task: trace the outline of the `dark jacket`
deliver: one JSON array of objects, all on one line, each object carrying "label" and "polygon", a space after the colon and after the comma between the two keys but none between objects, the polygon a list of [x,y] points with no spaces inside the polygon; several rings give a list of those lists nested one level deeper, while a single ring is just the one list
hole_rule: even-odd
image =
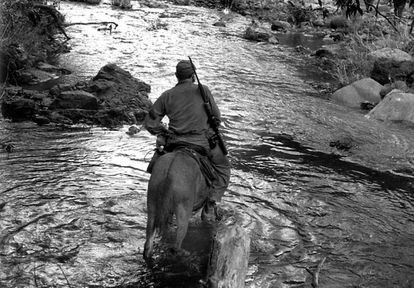
[{"label": "dark jacket", "polygon": [[[166,91],[156,100],[149,113],[144,124],[147,130],[152,134],[158,134],[163,132],[167,129],[160,123],[165,115],[169,118],[168,130],[172,132],[177,137],[179,141],[183,141],[203,146],[208,147],[208,143],[207,139],[211,132],[207,114],[205,110],[204,103],[197,84],[194,84],[191,79],[187,79],[180,82],[174,87]],[[212,114],[220,120],[220,112],[207,86],[203,86],[206,96],[210,99]]]}]

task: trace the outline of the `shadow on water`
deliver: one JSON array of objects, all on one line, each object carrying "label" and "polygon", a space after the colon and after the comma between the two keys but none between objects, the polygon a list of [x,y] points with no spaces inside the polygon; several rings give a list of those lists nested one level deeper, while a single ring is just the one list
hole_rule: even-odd
[{"label": "shadow on water", "polygon": [[378,171],[362,165],[345,160],[344,156],[317,151],[305,146],[294,140],[292,136],[285,134],[262,134],[263,144],[254,147],[250,150],[245,150],[234,153],[235,159],[243,159],[243,162],[233,161],[234,168],[247,172],[253,169],[258,173],[272,177],[276,177],[283,176],[286,171],[276,162],[272,159],[283,159],[287,161],[292,161],[307,170],[311,170],[315,168],[319,171],[328,171],[349,177],[356,181],[370,182],[378,185],[383,189],[392,191],[397,190],[407,195],[410,199],[414,199],[414,195],[412,190],[414,186],[414,177],[399,175],[385,171]]}]

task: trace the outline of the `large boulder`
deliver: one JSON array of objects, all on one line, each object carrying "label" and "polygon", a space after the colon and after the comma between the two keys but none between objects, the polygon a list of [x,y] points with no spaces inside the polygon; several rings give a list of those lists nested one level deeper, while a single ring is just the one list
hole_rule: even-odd
[{"label": "large boulder", "polygon": [[10,86],[4,89],[4,95],[2,99],[1,106],[1,111],[3,116],[14,121],[19,121],[32,120],[34,115],[38,113],[39,110],[44,110],[46,106],[50,104],[47,99],[47,93],[40,91],[23,89],[17,86]]},{"label": "large boulder", "polygon": [[414,87],[412,87],[410,88],[405,81],[396,81],[394,82],[385,84],[382,89],[380,93],[381,98],[383,98],[389,93],[395,89],[399,90],[406,93],[414,93]]},{"label": "large boulder", "polygon": [[407,82],[408,86],[410,79],[414,73],[414,61],[410,61],[396,62],[393,60],[382,59],[376,61],[371,72],[370,77],[374,79],[383,85],[391,82],[400,80]]},{"label": "large boulder", "polygon": [[246,29],[243,37],[248,40],[260,42],[268,42],[274,44],[280,43],[279,42],[279,40],[275,37],[271,31],[265,28],[256,26],[252,25],[246,28]]},{"label": "large boulder", "polygon": [[[64,85],[54,87],[51,91],[55,96],[57,93],[56,99],[50,108],[59,109],[59,114],[75,123],[84,122],[82,123],[92,124],[109,127],[115,127],[124,124],[136,124],[142,121],[152,104],[148,97],[150,90],[150,86],[144,82],[134,77],[127,71],[114,64],[108,64],[101,68],[97,75],[90,82],[80,82],[71,87]],[[60,119],[58,116],[53,119]]]},{"label": "large boulder", "polygon": [[61,92],[50,106],[49,109],[77,109],[94,110],[98,110],[98,102],[96,97],[92,94],[85,91],[79,90],[73,91],[67,91]]},{"label": "large boulder", "polygon": [[370,77],[377,81],[383,85],[392,81],[400,80],[405,81],[409,80],[410,76],[414,73],[414,58],[409,54],[403,51],[398,49],[388,48],[384,48],[370,53],[369,57],[374,62],[373,68]]},{"label": "large boulder", "polygon": [[414,93],[405,93],[399,90],[394,90],[385,96],[386,97],[373,109],[367,114],[367,117],[385,121],[405,121],[409,122],[414,123]]},{"label": "large boulder", "polygon": [[[150,86],[144,82],[134,77],[127,71],[114,64],[106,64],[90,82],[80,82],[71,87],[64,85],[54,87],[50,92],[57,96],[55,101],[50,108],[59,109],[59,114],[75,123],[84,122],[82,123],[92,124],[109,127],[115,127],[124,124],[136,124],[142,121],[152,104],[148,97],[150,90]],[[59,119],[59,117],[54,117],[54,119]]]},{"label": "large boulder", "polygon": [[104,66],[92,80],[79,82],[73,85],[65,84],[60,84],[53,87],[47,92],[42,92],[31,90],[23,90],[19,88],[7,88],[5,95],[2,100],[2,115],[13,120],[31,120],[41,125],[51,122],[69,125],[79,123],[91,124],[109,127],[117,127],[124,124],[137,124],[143,121],[152,104],[148,97],[150,86],[114,64],[109,64]]},{"label": "large boulder", "polygon": [[22,121],[32,119],[36,112],[36,104],[34,100],[19,97],[19,98],[10,99],[6,99],[2,102],[2,106],[1,108],[3,116],[12,120],[13,121]]},{"label": "large boulder", "polygon": [[151,86],[134,77],[127,71],[114,64],[108,64],[101,68],[97,75],[94,77],[85,90],[95,95],[102,104],[104,109],[106,108],[111,109],[117,107],[124,107],[130,111],[137,110],[143,110],[141,109],[149,110],[152,104],[148,97],[148,94],[151,90]]},{"label": "large boulder", "polygon": [[371,78],[365,78],[360,80],[359,80],[334,92],[331,98],[332,99],[340,103],[350,107],[356,108],[361,106],[361,103],[368,102],[373,103],[377,103],[381,101],[380,93],[383,86]]},{"label": "large boulder", "polygon": [[390,48],[386,47],[388,48],[384,48],[371,52],[369,55],[370,58],[375,61],[382,59],[385,59],[390,60],[396,62],[412,61],[413,57],[409,54],[399,49],[394,48]]},{"label": "large boulder", "polygon": [[250,26],[248,27],[247,27],[244,34],[244,38],[248,40],[262,42],[266,42],[270,39],[270,35],[267,30],[259,27],[254,27]]},{"label": "large boulder", "polygon": [[277,20],[278,21],[273,21],[271,24],[271,30],[274,31],[286,31],[290,29],[291,28],[291,24],[289,22]]}]

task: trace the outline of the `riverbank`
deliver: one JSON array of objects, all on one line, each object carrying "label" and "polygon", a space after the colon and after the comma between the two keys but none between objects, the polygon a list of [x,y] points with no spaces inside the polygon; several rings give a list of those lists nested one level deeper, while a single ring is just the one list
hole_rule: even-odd
[{"label": "riverbank", "polygon": [[[32,121],[40,125],[54,124],[61,125],[71,125],[75,124],[96,125],[110,128],[119,127],[124,124],[136,124],[142,121],[151,104],[147,95],[151,89],[149,85],[133,77],[126,71],[115,65],[106,65],[91,79],[71,84],[63,83],[59,80],[62,76],[71,74],[70,70],[55,66],[60,55],[69,51],[68,41],[69,37],[65,32],[66,27],[78,23],[67,23],[62,15],[55,5],[39,2],[20,0],[16,1],[6,1],[1,4],[2,22],[2,38],[0,42],[1,50],[1,80],[3,84],[0,98],[2,115],[13,122]],[[115,29],[117,23],[109,22],[101,22],[97,24],[107,25]]]},{"label": "riverbank", "polygon": [[0,39],[0,83],[23,86],[53,78],[69,72],[57,68],[47,63],[54,63],[59,55],[68,51],[67,41],[69,38],[64,29],[64,17],[54,6],[41,4],[41,1],[33,1],[17,0],[19,1],[5,0],[0,5],[0,12],[1,16],[0,25],[1,38]]},{"label": "riverbank", "polygon": [[[376,80],[383,79],[384,75],[371,76],[385,71],[374,71],[374,61],[370,54],[384,48],[397,49],[414,56],[414,37],[411,33],[413,24],[409,11],[402,14],[402,18],[398,20],[394,15],[393,9],[385,2],[373,7],[361,6],[362,15],[355,13],[348,14],[346,7],[338,8],[333,1],[308,1],[304,3],[300,1],[283,1],[259,3],[249,0],[242,0],[229,2],[210,0],[169,0],[168,2],[180,5],[192,5],[222,10],[224,15],[213,25],[226,27],[226,22],[231,21],[231,13],[237,13],[252,19],[252,23],[246,28],[245,38],[252,41],[267,42],[274,44],[283,44],[295,47],[298,57],[298,68],[316,74],[320,79],[312,79],[308,82],[318,91],[320,97],[329,98],[332,93],[338,89],[363,78],[372,77]],[[405,74],[406,87],[411,87],[411,70]],[[395,79],[395,75],[391,75],[390,81],[380,81],[381,85],[388,84],[393,85],[394,82],[402,79]],[[321,47],[309,46],[308,42],[319,43]],[[296,39],[291,41],[293,34]],[[401,6],[398,11],[403,11]]]},{"label": "riverbank", "polygon": [[[343,15],[338,13],[338,9],[330,3],[320,6],[315,0],[304,5],[296,1],[286,3],[280,2],[259,5],[253,1],[238,1],[228,4],[221,2],[204,0],[186,1],[182,2],[173,0],[174,4],[202,6],[222,10],[221,17],[214,26],[225,27],[236,15],[245,15],[247,19],[251,19],[251,23],[246,25],[244,34],[239,35],[251,41],[270,43],[276,47],[280,44],[294,47],[296,56],[292,65],[303,71],[305,81],[316,90],[315,96],[330,100],[332,94],[340,88],[363,78],[372,77],[382,85],[387,84],[392,88],[396,79],[391,79],[388,70],[384,70],[381,66],[375,79],[372,75],[375,64],[371,56],[372,52],[385,47],[399,48],[404,52],[414,54],[414,39],[409,35],[391,31],[398,28],[407,30],[408,26],[385,25],[387,18],[381,19],[369,14],[348,19]],[[123,124],[137,124],[142,118],[142,112],[148,108],[146,104],[137,111],[125,107],[115,113],[118,120],[102,119],[102,112],[98,118],[94,117],[96,111],[79,111],[82,105],[66,106],[71,112],[61,112],[57,117],[55,111],[50,111],[49,106],[58,98],[69,91],[82,91],[75,97],[87,98],[86,101],[100,94],[85,83],[78,83],[71,85],[60,84],[49,91],[51,86],[44,91],[26,93],[18,87],[44,82],[71,72],[40,61],[43,59],[34,58],[36,60],[26,61],[25,66],[6,73],[14,76],[7,81],[18,85],[1,94],[3,98],[2,112],[4,116],[15,121],[32,120],[41,125],[50,123],[69,124],[81,123],[111,127],[119,126]],[[404,79],[406,88],[411,89],[413,76],[409,68]],[[155,30],[167,28],[168,23],[161,23],[159,17],[150,28]],[[68,37],[62,27],[64,22],[57,22],[54,32]],[[152,7],[156,6],[154,2],[145,2],[138,5]],[[63,47],[67,43],[58,37],[52,37],[55,43],[60,39],[60,43]],[[104,28],[112,34],[113,24],[108,24]],[[50,50],[48,45],[37,44],[43,48],[39,51]],[[372,108],[377,102],[365,105],[362,100],[364,108]],[[46,7],[55,13],[61,14],[51,6]],[[59,55],[62,50],[54,50],[54,56]],[[108,88],[111,84],[105,83],[104,87]],[[397,70],[394,75],[402,74]],[[146,96],[139,101],[145,102]],[[85,92],[94,94],[85,96]],[[46,6],[39,6],[44,10]],[[57,19],[63,19],[62,15]],[[54,58],[49,56],[48,60]]]}]

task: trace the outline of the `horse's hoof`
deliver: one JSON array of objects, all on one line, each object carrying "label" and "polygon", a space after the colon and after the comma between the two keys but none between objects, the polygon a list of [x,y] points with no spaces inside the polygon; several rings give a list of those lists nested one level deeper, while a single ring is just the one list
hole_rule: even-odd
[{"label": "horse's hoof", "polygon": [[154,266],[154,259],[153,261],[152,257],[146,257],[144,254],[144,258],[143,256],[145,262],[148,267],[149,268],[153,268]]},{"label": "horse's hoof", "polygon": [[217,219],[216,219],[215,215],[211,215],[202,213],[201,216],[202,221],[205,222],[209,223],[216,222]]},{"label": "horse's hoof", "polygon": [[152,255],[152,251],[150,251],[146,248],[144,248],[143,258],[149,268],[153,267],[154,261],[153,263]]},{"label": "horse's hoof", "polygon": [[179,250],[178,249],[174,247],[169,247],[171,248],[168,248],[167,252],[172,255],[174,256],[178,254]]}]

